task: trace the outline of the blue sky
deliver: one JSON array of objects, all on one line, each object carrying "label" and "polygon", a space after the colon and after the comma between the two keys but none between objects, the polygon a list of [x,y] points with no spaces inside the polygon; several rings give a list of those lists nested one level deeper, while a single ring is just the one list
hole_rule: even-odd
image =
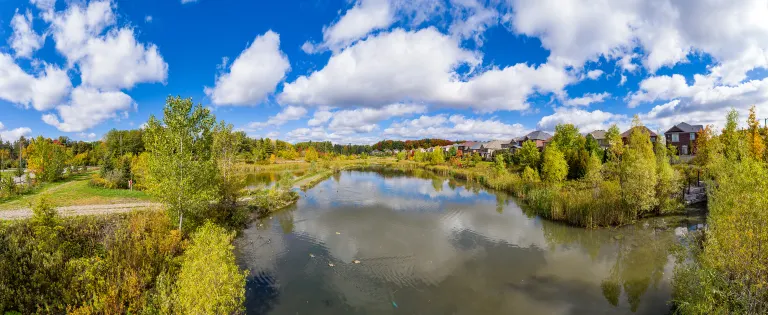
[{"label": "blue sky", "polygon": [[722,125],[727,109],[737,108],[744,119],[751,104],[757,106],[759,118],[768,118],[768,2],[756,0],[723,1],[633,0],[624,1],[556,0],[363,0],[261,1],[207,0],[124,1],[0,0],[0,73],[0,136],[7,140],[23,135],[67,136],[87,140],[98,139],[110,129],[138,128],[152,114],[161,115],[166,96],[180,95],[212,108],[217,117],[256,137],[267,136],[291,141],[328,140],[339,143],[371,143],[381,139],[415,139],[429,137],[455,139],[508,139],[538,129],[551,131],[558,123],[574,123],[585,132],[616,124],[625,129],[635,113],[654,130],[665,130],[679,122]]}]

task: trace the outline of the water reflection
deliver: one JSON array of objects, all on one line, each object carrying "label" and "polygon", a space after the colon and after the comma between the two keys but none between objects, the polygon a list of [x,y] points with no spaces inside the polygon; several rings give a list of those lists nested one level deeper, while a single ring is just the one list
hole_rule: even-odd
[{"label": "water reflection", "polygon": [[399,172],[344,172],[304,193],[296,206],[250,226],[237,241],[238,259],[242,266],[251,270],[247,293],[247,311],[252,314],[372,314],[393,312],[439,314],[575,314],[620,313],[656,314],[668,311],[672,262],[666,250],[677,240],[672,228],[678,225],[670,219],[651,220],[632,227],[594,231],[575,228],[528,217],[507,194],[488,192],[476,186],[422,172],[407,175]]}]

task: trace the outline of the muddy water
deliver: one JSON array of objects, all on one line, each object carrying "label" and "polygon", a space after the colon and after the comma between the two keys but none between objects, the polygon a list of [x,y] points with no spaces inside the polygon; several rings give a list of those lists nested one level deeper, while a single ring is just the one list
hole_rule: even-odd
[{"label": "muddy water", "polygon": [[670,285],[674,263],[668,251],[686,230],[703,222],[701,216],[659,218],[616,229],[588,230],[571,227],[529,216],[508,196],[463,183],[423,174],[351,171],[341,173],[305,192],[295,206],[249,226],[236,242],[239,264],[250,271],[246,293],[248,314],[646,314],[669,313]]}]

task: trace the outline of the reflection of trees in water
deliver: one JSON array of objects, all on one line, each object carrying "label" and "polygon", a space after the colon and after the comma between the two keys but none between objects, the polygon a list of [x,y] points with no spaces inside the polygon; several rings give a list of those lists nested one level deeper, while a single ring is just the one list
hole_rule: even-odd
[{"label": "reflection of trees in water", "polygon": [[432,179],[432,186],[436,192],[442,192],[443,188],[443,184],[444,180],[441,178],[437,178],[437,177]]},{"label": "reflection of trees in water", "polygon": [[507,193],[503,192],[497,192],[495,193],[496,199],[496,210],[499,214],[503,214],[504,207],[508,205],[509,203],[509,196]]},{"label": "reflection of trees in water", "polygon": [[552,249],[558,246],[576,245],[587,251],[593,261],[602,258],[608,258],[614,263],[607,278],[602,281],[601,288],[604,297],[611,305],[618,306],[620,302],[620,298],[623,292],[631,311],[636,312],[641,303],[642,298],[652,284],[656,288],[663,278],[664,269],[668,262],[671,248],[676,240],[671,229],[658,229],[651,224],[647,225],[640,223],[633,226],[612,230],[585,230],[545,221],[542,225],[546,239]]}]

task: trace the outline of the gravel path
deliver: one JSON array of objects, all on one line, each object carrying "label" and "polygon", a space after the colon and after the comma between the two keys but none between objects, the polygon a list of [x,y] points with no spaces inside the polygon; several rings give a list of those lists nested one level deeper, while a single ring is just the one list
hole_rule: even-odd
[{"label": "gravel path", "polygon": [[[146,202],[140,203],[105,204],[99,205],[75,206],[58,207],[57,210],[61,216],[67,216],[94,215],[107,214],[125,213],[136,209],[149,208],[155,208],[161,206],[158,203]],[[0,211],[0,220],[12,220],[28,218],[32,216],[32,211],[28,208],[23,208],[23,209]]]}]

